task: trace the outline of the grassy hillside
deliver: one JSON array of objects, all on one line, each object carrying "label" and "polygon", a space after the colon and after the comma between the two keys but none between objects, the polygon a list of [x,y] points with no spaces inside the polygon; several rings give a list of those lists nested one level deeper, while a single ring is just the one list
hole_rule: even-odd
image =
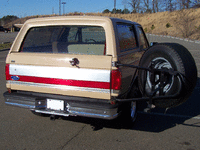
[{"label": "grassy hillside", "polygon": [[[145,31],[145,32],[154,34],[163,35],[168,35],[178,37],[187,38],[196,40],[200,40],[200,8],[196,9],[192,9],[179,11],[169,12],[161,12],[149,14],[114,14],[108,13],[109,14],[96,13],[88,13],[83,15],[103,16],[106,16],[120,18],[129,20],[140,23],[143,27]],[[42,16],[32,16],[19,19],[9,24],[7,24],[7,26],[11,26],[12,24],[23,23],[27,20],[31,18],[33,18],[54,16],[56,15],[48,15],[44,16],[40,15]],[[84,14],[82,13],[70,13],[66,15],[82,15]]]}]

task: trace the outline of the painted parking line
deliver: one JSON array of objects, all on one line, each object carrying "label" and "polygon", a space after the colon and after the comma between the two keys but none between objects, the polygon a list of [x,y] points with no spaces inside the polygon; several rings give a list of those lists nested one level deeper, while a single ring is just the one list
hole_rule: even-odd
[{"label": "painted parking line", "polygon": [[143,114],[147,114],[161,116],[174,117],[180,118],[191,119],[196,119],[200,120],[200,117],[198,116],[194,116],[196,117],[192,116],[179,115],[171,114],[157,113],[154,112],[148,113],[142,111],[138,111],[138,113]]},{"label": "painted parking line", "polygon": [[177,37],[169,36],[162,35],[158,35],[150,34],[146,33],[147,36],[156,36],[168,38],[175,39],[183,40],[184,41],[192,43],[200,44],[200,41],[198,40],[191,40],[186,38],[186,39],[181,38]]}]

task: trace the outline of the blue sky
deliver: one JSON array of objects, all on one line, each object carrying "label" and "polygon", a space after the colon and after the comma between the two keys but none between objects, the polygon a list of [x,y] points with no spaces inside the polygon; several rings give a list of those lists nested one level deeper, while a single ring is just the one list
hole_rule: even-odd
[{"label": "blue sky", "polygon": [[[59,14],[59,0],[0,0],[0,18],[7,15],[15,15],[19,17],[22,17],[34,15],[41,15],[52,14],[53,10],[55,14]],[[112,10],[114,6],[114,0],[61,0],[62,2],[66,2],[65,7],[65,13],[74,12],[100,12],[106,9]],[[124,9],[124,5],[121,2],[125,0],[115,0],[117,1],[116,8],[119,9]],[[63,4],[62,6],[62,14],[63,12]]]}]

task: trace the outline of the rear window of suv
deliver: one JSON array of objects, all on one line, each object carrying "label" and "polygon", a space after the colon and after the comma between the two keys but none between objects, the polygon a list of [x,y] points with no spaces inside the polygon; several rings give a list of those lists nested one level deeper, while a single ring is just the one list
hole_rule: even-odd
[{"label": "rear window of suv", "polygon": [[105,32],[103,28],[104,27],[96,26],[48,26],[46,27],[39,27],[31,28],[28,32],[21,46],[20,51],[20,52],[43,53],[62,53],[77,54],[98,55],[105,55],[105,43],[106,41],[105,36]]}]

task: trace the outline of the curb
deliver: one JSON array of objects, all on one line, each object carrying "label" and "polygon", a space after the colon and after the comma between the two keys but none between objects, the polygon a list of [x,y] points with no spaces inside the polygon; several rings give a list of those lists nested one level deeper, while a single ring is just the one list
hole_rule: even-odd
[{"label": "curb", "polygon": [[186,38],[186,39],[181,38],[177,37],[170,36],[162,35],[158,35],[146,33],[146,35],[155,36],[157,36],[169,38],[182,40],[188,42],[193,43],[200,44],[200,41],[196,40],[191,40]]}]

